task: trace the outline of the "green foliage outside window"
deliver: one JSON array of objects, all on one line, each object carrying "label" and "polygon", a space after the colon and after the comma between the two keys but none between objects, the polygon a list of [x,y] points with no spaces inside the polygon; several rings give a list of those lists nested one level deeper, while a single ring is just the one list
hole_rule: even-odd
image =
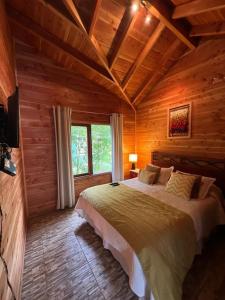
[{"label": "green foliage outside window", "polygon": [[110,172],[112,169],[112,148],[111,133],[111,129],[109,125],[91,125],[92,141],[92,152],[93,168],[93,172],[94,174],[104,172]]},{"label": "green foliage outside window", "polygon": [[112,148],[111,133],[111,129],[109,125],[98,125],[84,126],[74,125],[71,129],[72,155],[72,166],[74,175],[78,175],[90,173],[88,166],[88,131],[89,129],[91,132],[91,141],[89,141],[91,143],[92,155],[92,164],[93,174],[105,172],[110,172],[112,169]]},{"label": "green foliage outside window", "polygon": [[87,127],[83,126],[72,126],[71,131],[72,152],[72,164],[73,174],[75,175],[88,173],[88,150],[87,131]]}]

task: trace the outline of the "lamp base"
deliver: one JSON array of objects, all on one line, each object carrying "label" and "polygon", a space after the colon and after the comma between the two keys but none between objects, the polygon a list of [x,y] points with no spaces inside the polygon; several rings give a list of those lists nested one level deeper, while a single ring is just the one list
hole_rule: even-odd
[{"label": "lamp base", "polygon": [[133,161],[131,168],[131,170],[135,170],[136,169],[135,164]]}]

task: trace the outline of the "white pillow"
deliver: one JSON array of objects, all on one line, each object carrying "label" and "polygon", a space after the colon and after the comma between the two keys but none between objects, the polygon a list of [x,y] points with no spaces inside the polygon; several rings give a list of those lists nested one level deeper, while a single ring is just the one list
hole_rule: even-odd
[{"label": "white pillow", "polygon": [[168,181],[170,178],[172,171],[173,173],[174,167],[175,166],[172,166],[168,168],[161,168],[160,173],[158,180],[158,183],[164,185],[166,185]]},{"label": "white pillow", "polygon": [[206,197],[208,193],[210,188],[216,180],[215,178],[205,177],[203,176],[201,180],[201,183],[199,191],[199,197],[197,198],[202,199],[206,198]]}]

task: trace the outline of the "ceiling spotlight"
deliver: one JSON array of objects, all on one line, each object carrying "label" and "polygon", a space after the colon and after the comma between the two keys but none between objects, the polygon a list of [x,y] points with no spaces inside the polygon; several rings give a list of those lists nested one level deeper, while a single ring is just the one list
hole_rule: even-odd
[{"label": "ceiling spotlight", "polygon": [[151,16],[149,15],[147,15],[145,19],[145,23],[148,24],[149,24],[151,20]]},{"label": "ceiling spotlight", "polygon": [[133,12],[136,12],[138,10],[139,6],[137,2],[135,2],[133,3],[131,8]]}]

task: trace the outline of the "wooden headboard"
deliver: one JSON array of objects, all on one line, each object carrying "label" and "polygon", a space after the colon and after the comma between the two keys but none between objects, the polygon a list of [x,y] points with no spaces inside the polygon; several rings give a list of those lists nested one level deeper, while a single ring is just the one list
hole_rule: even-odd
[{"label": "wooden headboard", "polygon": [[202,157],[198,157],[186,155],[182,155],[173,153],[159,152],[152,152],[152,163],[159,166],[164,167],[174,166],[175,170],[179,170],[185,172],[216,178],[216,185],[222,189],[224,196],[225,194],[225,159],[219,159]]}]

